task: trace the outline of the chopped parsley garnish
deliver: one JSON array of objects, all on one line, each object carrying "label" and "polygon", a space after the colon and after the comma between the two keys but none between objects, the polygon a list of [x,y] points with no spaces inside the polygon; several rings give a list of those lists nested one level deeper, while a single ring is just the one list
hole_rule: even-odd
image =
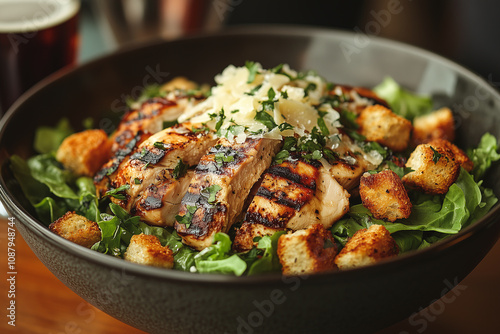
[{"label": "chopped parsley garnish", "polygon": [[126,198],[126,196],[119,192],[122,192],[129,189],[130,187],[130,185],[128,183],[117,188],[107,191],[104,196],[110,196],[120,200],[125,200]]},{"label": "chopped parsley garnish", "polygon": [[245,92],[246,95],[250,95],[251,96],[255,95],[255,94],[262,86],[262,84],[261,84],[259,85],[258,85],[251,90],[249,91],[251,92]]},{"label": "chopped parsley garnish", "polygon": [[342,109],[339,114],[340,114],[340,118],[339,120],[342,125],[347,128],[355,130],[359,128],[359,124],[356,121],[357,116],[355,113],[345,109]]},{"label": "chopped parsley garnish", "polygon": [[291,124],[284,122],[279,125],[279,130],[282,131],[289,130],[293,130],[294,128]]},{"label": "chopped parsley garnish", "polygon": [[225,163],[226,163],[234,161],[234,156],[232,155],[227,155],[223,152],[219,152],[214,155],[214,159],[216,163],[220,166],[224,165],[222,164]]},{"label": "chopped parsley garnish", "polygon": [[266,111],[262,110],[256,112],[256,116],[253,118],[257,121],[263,124],[267,127],[268,130],[271,130],[277,126],[277,125],[274,120],[274,117],[267,113]]},{"label": "chopped parsley garnish", "polygon": [[349,137],[358,142],[364,142],[366,139],[366,137],[359,133],[353,130],[345,128],[344,130]]},{"label": "chopped parsley garnish", "polygon": [[201,190],[200,194],[208,200],[206,201],[210,204],[216,204],[216,196],[218,192],[222,189],[219,185],[215,184]]},{"label": "chopped parsley garnish", "polygon": [[289,151],[285,150],[282,150],[276,154],[274,158],[274,163],[279,164],[283,163],[283,161],[287,159],[290,155]]},{"label": "chopped parsley garnish", "polygon": [[205,123],[202,123],[203,126],[199,128],[197,128],[193,126],[192,127],[191,131],[194,133],[207,132],[211,131],[210,130],[206,125]]},{"label": "chopped parsley garnish", "polygon": [[414,171],[412,168],[408,167],[401,167],[397,165],[393,162],[392,161],[388,161],[387,164],[388,168],[394,172],[401,178],[407,174]]},{"label": "chopped parsley garnish", "polygon": [[192,222],[192,220],[197,209],[197,207],[195,206],[186,205],[186,209],[187,211],[184,216],[178,215],[175,216],[176,221],[180,224],[183,224],[187,227],[185,228],[189,228]]},{"label": "chopped parsley garnish", "polygon": [[318,126],[321,132],[324,136],[328,136],[330,135],[330,131],[329,131],[328,127],[327,127],[323,117],[319,117],[317,121]]},{"label": "chopped parsley garnish", "polygon": [[262,104],[264,112],[265,111],[273,111],[274,109],[274,104],[279,101],[276,99],[275,101],[276,93],[272,87],[268,90],[267,97],[268,95],[268,100],[259,102]]},{"label": "chopped parsley garnish", "polygon": [[136,184],[137,185],[142,183],[142,180],[138,178],[134,178],[134,184]]},{"label": "chopped parsley garnish", "polygon": [[437,164],[439,160],[442,156],[442,154],[441,154],[435,149],[431,146],[430,147],[433,152],[433,157],[432,159],[435,164]]},{"label": "chopped parsley garnish", "polygon": [[388,150],[384,147],[378,143],[373,141],[368,141],[370,142],[366,142],[361,145],[363,150],[368,153],[368,152],[373,151],[377,151],[385,160],[389,154]]},{"label": "chopped parsley garnish", "polygon": [[155,142],[153,145],[155,148],[162,149],[164,150],[165,148],[165,144],[161,142]]},{"label": "chopped parsley garnish", "polygon": [[172,120],[174,121],[163,121],[163,129],[169,128],[173,126],[178,124],[178,121],[176,120]]},{"label": "chopped parsley garnish", "polygon": [[304,92],[304,96],[309,96],[309,92],[312,91],[316,90],[317,86],[315,83],[307,83],[309,84],[305,87]]},{"label": "chopped parsley garnish", "polygon": [[215,119],[216,122],[215,127],[216,132],[217,130],[217,135],[220,135],[219,129],[220,130],[225,118],[226,118],[223,107],[219,112],[218,114],[210,114],[211,119]]},{"label": "chopped parsley garnish", "polygon": [[230,113],[232,114],[240,112],[239,111],[239,109],[234,109],[236,110],[232,110]]},{"label": "chopped parsley garnish", "polygon": [[257,63],[250,61],[246,61],[245,66],[248,70],[249,71],[249,75],[247,81],[248,84],[252,83],[255,79],[257,72],[258,74],[259,67]]},{"label": "chopped parsley garnish", "polygon": [[188,165],[183,162],[182,159],[179,159],[177,164],[174,169],[172,173],[173,178],[177,180],[178,179],[182,178],[186,173],[188,168]]},{"label": "chopped parsley garnish", "polygon": [[288,99],[288,95],[287,91],[282,91],[281,93],[281,97],[284,99]]}]

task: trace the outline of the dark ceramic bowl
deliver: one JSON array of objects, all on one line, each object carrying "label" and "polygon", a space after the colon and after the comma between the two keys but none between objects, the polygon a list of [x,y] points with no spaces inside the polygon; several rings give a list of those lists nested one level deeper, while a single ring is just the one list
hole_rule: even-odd
[{"label": "dark ceramic bowl", "polygon": [[[216,275],[201,275],[141,266],[94,252],[69,242],[51,233],[38,221],[8,167],[8,157],[14,153],[26,157],[31,156],[34,129],[40,125],[53,125],[63,116],[68,117],[77,129],[83,119],[90,116],[101,119],[100,127],[110,128],[111,121],[124,106],[123,96],[136,94],[144,84],[168,80],[180,74],[200,82],[212,82],[213,77],[229,64],[243,65],[246,60],[260,61],[267,68],[285,62],[297,70],[314,69],[333,82],[372,87],[386,76],[391,76],[407,88],[434,96],[436,107],[445,105],[453,108],[456,114],[459,143],[464,148],[475,146],[484,132],[488,131],[500,138],[500,96],[488,83],[462,67],[431,53],[406,45],[373,37],[337,31],[286,27],[255,27],[210,36],[195,37],[169,42],[162,42],[116,53],[67,72],[58,74],[38,85],[13,106],[2,121],[0,155],[1,159],[0,196],[7,209],[17,217],[19,231],[41,261],[65,284],[96,307],[126,323],[151,333],[254,333],[371,332],[402,320],[437,299],[471,272],[496,242],[500,234],[499,204],[481,220],[458,234],[429,248],[369,267],[306,277],[283,278],[279,275],[240,277]],[[485,184],[500,195],[500,169],[498,165],[488,173]]]}]

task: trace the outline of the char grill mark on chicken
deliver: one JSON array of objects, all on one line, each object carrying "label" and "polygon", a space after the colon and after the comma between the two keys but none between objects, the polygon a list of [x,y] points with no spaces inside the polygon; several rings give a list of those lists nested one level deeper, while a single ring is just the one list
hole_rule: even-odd
[{"label": "char grill mark on chicken", "polygon": [[242,226],[238,229],[234,241],[233,248],[238,251],[248,251],[254,246],[254,238],[272,234],[277,231],[289,229],[296,230],[305,228],[314,223],[319,223],[328,228],[349,209],[349,195],[346,190],[342,188],[329,172],[318,160],[309,161],[296,157],[280,164],[274,165],[268,169],[264,175],[263,180],[247,211]]},{"label": "char grill mark on chicken", "polygon": [[271,163],[272,159],[281,145],[281,141],[265,138],[255,139],[249,138],[243,143],[229,142],[226,138],[221,138],[200,161],[195,170],[194,176],[186,194],[183,198],[175,228],[186,244],[200,250],[210,245],[214,235],[218,232],[226,232],[233,223],[236,217],[241,213],[246,199],[252,187],[259,179],[261,175]]}]

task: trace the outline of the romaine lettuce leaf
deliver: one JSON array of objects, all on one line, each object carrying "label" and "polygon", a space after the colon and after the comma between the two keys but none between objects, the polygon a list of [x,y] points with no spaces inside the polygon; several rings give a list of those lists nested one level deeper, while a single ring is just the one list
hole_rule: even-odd
[{"label": "romaine lettuce leaf", "polygon": [[50,127],[44,126],[38,127],[35,133],[34,146],[36,151],[43,154],[48,153],[55,152],[66,137],[70,135],[74,132],[67,118],[62,118],[59,122],[55,127]]},{"label": "romaine lettuce leaf", "polygon": [[492,162],[500,160],[500,155],[497,151],[498,147],[497,140],[494,136],[489,133],[485,133],[482,137],[479,144],[478,144],[477,148],[468,151],[467,154],[474,164],[474,168],[472,172],[475,180],[478,181],[482,179],[484,175],[487,170],[491,166]]},{"label": "romaine lettuce leaf", "polygon": [[392,110],[397,114],[410,120],[418,116],[426,114],[431,112],[433,107],[432,98],[425,96],[419,96],[404,89],[395,81],[391,77],[386,77],[383,82],[376,86],[373,90],[375,93],[388,102]]},{"label": "romaine lettuce leaf", "polygon": [[228,235],[224,233],[216,233],[214,236],[213,244],[198,253],[195,257],[195,263],[197,271],[203,273],[231,273],[238,276],[242,275],[245,271],[247,267],[246,262],[241,259],[237,254],[230,254],[231,246],[232,242]]},{"label": "romaine lettuce leaf", "polygon": [[484,215],[496,202],[496,198],[492,192],[486,189],[482,189],[474,180],[470,174],[462,168],[458,179],[450,188],[444,197],[423,195],[415,196],[410,218],[397,220],[393,223],[374,218],[368,209],[361,204],[351,207],[347,217],[335,223],[331,230],[335,239],[343,245],[360,229],[367,228],[373,224],[377,224],[385,226],[395,239],[402,252],[420,248],[434,240],[440,240],[449,235],[456,234],[467,225]]},{"label": "romaine lettuce leaf", "polygon": [[262,256],[256,257],[254,262],[250,266],[247,274],[252,275],[266,272],[279,271],[281,267],[278,257],[277,252],[277,246],[280,236],[286,233],[285,231],[279,231],[270,236],[264,236],[258,241],[257,250],[262,250],[263,252]]}]

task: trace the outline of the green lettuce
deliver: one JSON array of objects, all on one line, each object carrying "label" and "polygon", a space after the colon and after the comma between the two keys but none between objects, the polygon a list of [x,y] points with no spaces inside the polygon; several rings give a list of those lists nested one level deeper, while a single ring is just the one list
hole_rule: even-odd
[{"label": "green lettuce", "polygon": [[247,265],[245,261],[240,258],[237,254],[231,254],[231,245],[232,243],[230,237],[224,233],[216,233],[214,236],[213,244],[199,252],[195,257],[195,263],[197,271],[201,273],[218,273],[233,274],[237,276],[241,276],[246,271]]},{"label": "green lettuce", "polygon": [[498,147],[497,140],[493,135],[487,133],[483,135],[477,148],[467,151],[469,158],[474,162],[474,168],[472,172],[474,179],[478,181],[482,179],[487,170],[491,167],[492,162],[500,160],[500,155],[497,151]]},{"label": "green lettuce", "polygon": [[331,230],[335,239],[343,246],[358,230],[367,228],[374,224],[383,225],[393,236],[402,252],[418,249],[458,232],[486,214],[497,201],[492,191],[481,187],[466,170],[462,168],[458,179],[449,189],[445,196],[433,196],[416,193],[413,194],[413,207],[409,218],[397,220],[393,223],[374,218],[370,211],[361,204],[355,205],[351,208],[347,216],[336,223]]},{"label": "green lettuce", "polygon": [[70,135],[74,132],[67,118],[62,118],[59,122],[55,127],[50,127],[44,126],[38,127],[35,133],[34,146],[36,151],[43,154],[48,153],[55,152],[66,137]]},{"label": "green lettuce", "polygon": [[373,90],[376,94],[387,101],[393,111],[397,114],[410,120],[418,116],[426,114],[431,112],[433,108],[432,98],[425,96],[419,96],[404,89],[395,81],[391,77],[386,77],[383,82],[376,86]]}]

